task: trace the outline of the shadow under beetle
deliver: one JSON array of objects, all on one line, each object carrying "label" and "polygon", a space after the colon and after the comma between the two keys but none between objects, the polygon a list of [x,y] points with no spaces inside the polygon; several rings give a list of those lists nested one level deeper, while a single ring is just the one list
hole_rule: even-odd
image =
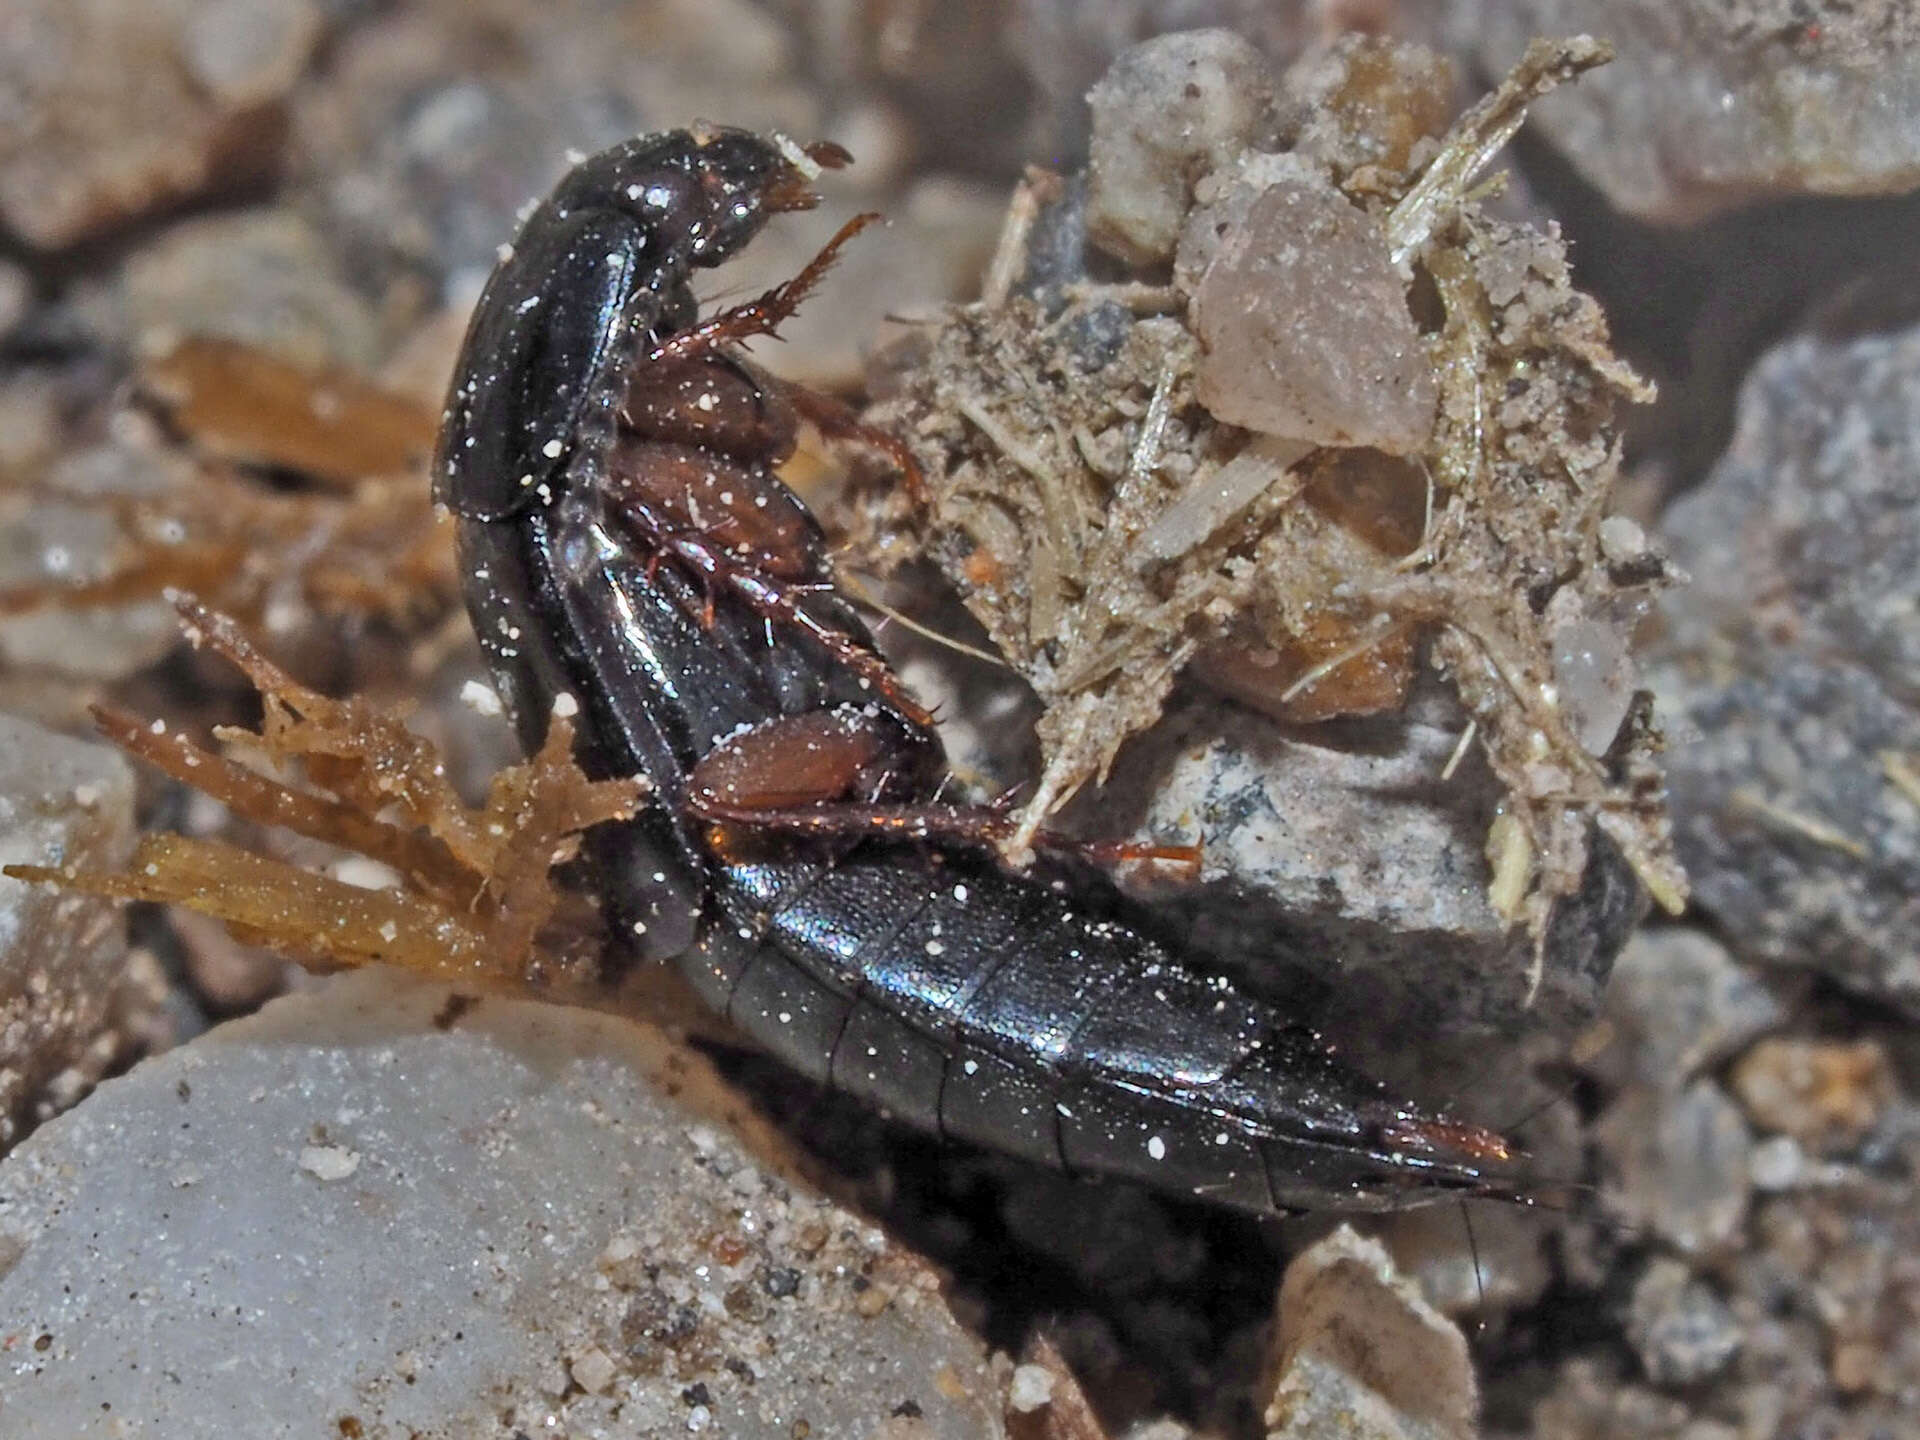
[{"label": "shadow under beetle", "polygon": [[435,471],[437,496],[456,514],[467,607],[522,743],[536,747],[556,704],[580,711],[580,761],[592,775],[646,774],[658,793],[641,817],[587,836],[605,908],[647,954],[674,961],[708,1003],[791,1067],[928,1130],[1073,1172],[1117,1175],[1251,1212],[1393,1209],[1471,1193],[1521,1199],[1517,1159],[1499,1134],[1398,1101],[1339,1061],[1314,1033],[1148,936],[1102,883],[1058,889],[1007,871],[986,852],[974,814],[936,806],[946,763],[926,713],[889,673],[857,613],[835,592],[822,531],[772,470],[792,452],[799,419],[875,444],[834,405],[766,377],[737,356],[735,342],[776,329],[868,217],[851,222],[799,277],[751,303],[701,322],[689,278],[737,253],[774,214],[812,206],[811,171],[847,155],[716,128],[640,137],[582,161],[528,218],[481,296],[452,385]]}]

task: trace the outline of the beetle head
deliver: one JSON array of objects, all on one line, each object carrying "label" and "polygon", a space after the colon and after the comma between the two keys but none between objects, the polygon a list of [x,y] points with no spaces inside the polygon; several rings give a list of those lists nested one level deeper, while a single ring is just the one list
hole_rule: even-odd
[{"label": "beetle head", "polygon": [[740,129],[696,129],[691,132],[696,148],[689,178],[699,186],[698,215],[690,226],[695,264],[715,265],[746,243],[773,214],[814,208],[820,200],[812,185],[821,169],[843,167],[851,158],[843,148],[831,142],[819,142],[803,147],[781,137],[770,138]]}]

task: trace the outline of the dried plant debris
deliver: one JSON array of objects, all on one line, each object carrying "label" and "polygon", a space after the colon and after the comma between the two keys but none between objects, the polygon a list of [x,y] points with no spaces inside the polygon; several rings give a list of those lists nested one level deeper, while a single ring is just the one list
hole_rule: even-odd
[{"label": "dried plant debris", "polygon": [[[1606,515],[1621,453],[1614,408],[1652,393],[1610,350],[1603,315],[1571,282],[1561,239],[1489,218],[1475,176],[1518,127],[1528,100],[1606,58],[1595,41],[1539,42],[1502,86],[1443,133],[1448,66],[1417,48],[1351,37],[1296,69],[1268,105],[1265,72],[1215,31],[1138,46],[1096,89],[1090,178],[1034,174],[1019,188],[983,301],[954,310],[883,356],[874,419],[907,438],[927,476],[926,504],[897,493],[870,499],[853,525],[857,559],[879,569],[918,549],[934,558],[1043,705],[1044,771],[1023,813],[1014,851],[1086,781],[1104,776],[1124,739],[1154,722],[1183,669],[1292,722],[1397,709],[1424,650],[1465,703],[1468,740],[1482,748],[1510,800],[1488,843],[1499,913],[1542,934],[1552,902],[1579,886],[1594,824],[1617,844],[1658,902],[1677,910],[1686,886],[1670,848],[1654,731],[1627,658],[1628,629],[1669,571],[1632,522]],[[1209,90],[1241,86],[1240,104]]]},{"label": "dried plant debris", "polygon": [[152,493],[103,493],[86,500],[112,517],[119,542],[87,565],[66,564],[46,579],[0,591],[0,616],[54,605],[82,609],[156,597],[171,588],[191,590],[229,614],[282,631],[313,616],[374,618],[408,630],[422,628],[450,613],[457,591],[450,523],[433,511],[423,473],[438,422],[432,410],[350,374],[304,370],[244,344],[216,339],[189,339],[147,367],[139,391],[163,416],[198,461],[178,483]]},{"label": "dried plant debris", "polygon": [[434,411],[344,370],[308,370],[241,342],[208,336],[185,338],[146,368],[141,387],[204,456],[292,470],[325,487],[348,493],[369,477],[417,473],[428,463],[438,431]]},{"label": "dried plant debris", "polygon": [[[105,708],[94,712],[108,738],[178,780],[221,802],[243,820],[287,829],[379,863],[396,878],[389,888],[371,889],[238,848],[222,840],[161,833],[145,836],[123,874],[34,866],[7,867],[7,875],[108,896],[179,904],[223,920],[238,937],[329,968],[380,962],[400,965],[429,977],[517,990],[544,977],[538,940],[559,915],[564,894],[549,872],[574,855],[584,829],[633,814],[645,789],[641,780],[591,781],[572,762],[572,725],[557,714],[537,755],[495,776],[483,807],[471,807],[455,792],[435,747],[407,727],[405,713],[377,708],[361,699],[336,700],[303,687],[263,657],[232,620],[188,597],[175,597],[190,638],[211,648],[242,670],[262,695],[263,719],[258,733],[226,727],[215,733],[234,750],[253,752],[254,764],[205,749],[187,737]],[[290,784],[271,773],[294,765],[304,772],[305,786]]]}]

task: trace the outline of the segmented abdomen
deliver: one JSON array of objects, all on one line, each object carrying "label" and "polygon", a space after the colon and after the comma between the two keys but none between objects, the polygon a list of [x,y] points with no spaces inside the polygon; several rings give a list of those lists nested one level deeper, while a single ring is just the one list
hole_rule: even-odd
[{"label": "segmented abdomen", "polygon": [[[953,853],[936,858],[896,846],[866,845],[832,863],[778,858],[732,865],[719,885],[720,911],[682,967],[709,1002],[807,1076],[880,1106],[908,1124],[1075,1172],[1120,1174],[1243,1209],[1278,1211],[1326,1205],[1329,1188],[1341,1189],[1394,1107],[1373,1099],[1377,1089],[1331,1060],[1311,1035],[1245,994],[1186,968],[1130,926],[1089,916],[1064,896]],[[1410,1192],[1374,1199],[1354,1187],[1354,1205],[1407,1203]],[[1477,1187],[1485,1176],[1465,1169],[1452,1184]]]}]

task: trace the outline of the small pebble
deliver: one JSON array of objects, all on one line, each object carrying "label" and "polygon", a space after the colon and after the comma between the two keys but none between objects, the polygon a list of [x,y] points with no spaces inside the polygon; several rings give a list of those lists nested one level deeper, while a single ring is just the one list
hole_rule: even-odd
[{"label": "small pebble", "polygon": [[1735,1066],[1730,1079],[1734,1092],[1756,1127],[1790,1136],[1808,1148],[1824,1151],[1843,1149],[1855,1144],[1873,1128],[1895,1091],[1891,1064],[1884,1048],[1875,1040],[1840,1042],[1790,1038],[1769,1038],[1754,1045]]},{"label": "small pebble", "polygon": [[324,1182],[336,1181],[350,1177],[359,1167],[362,1157],[351,1149],[335,1146],[309,1146],[302,1149],[298,1161],[299,1167]]},{"label": "small pebble", "polygon": [[[765,1260],[804,1271],[798,1299],[737,1309],[722,1302],[713,1239],[740,1231],[740,1197],[723,1176],[759,1167],[718,1113],[741,1108],[700,1060],[646,1027],[590,1011],[488,996],[474,1024],[439,1026],[452,991],[376,968],[334,978],[136,1067],[15,1147],[0,1167],[0,1332],[58,1337],[27,1385],[8,1372],[0,1434],[64,1436],[103,1405],[130,1432],[199,1440],[333,1430],[333,1417],[353,1413],[368,1435],[475,1434],[474,1396],[508,1396],[518,1410],[499,1432],[638,1440],[704,1427],[737,1440],[792,1440],[794,1418],[807,1416],[817,1437],[863,1437],[908,1394],[924,1408],[923,1438],[973,1440],[1004,1406],[1005,1382],[940,1300],[930,1271],[854,1217],[784,1182],[753,1201]],[[844,1302],[847,1275],[864,1272],[874,1297],[915,1296],[862,1319]],[[336,1138],[303,1144],[319,1121],[363,1137],[372,1165]],[[246,1316],[245,1344],[235,1345],[233,1315]],[[752,1381],[723,1362],[746,1358]],[[688,1130],[708,1145],[697,1160]]]},{"label": "small pebble", "polygon": [[1627,1333],[1650,1379],[1662,1386],[1679,1387],[1700,1383],[1721,1371],[1738,1351],[1742,1339],[1740,1326],[1726,1304],[1681,1262],[1661,1258],[1651,1263],[1634,1288],[1627,1319]]},{"label": "small pebble", "polygon": [[1415,1436],[1464,1437],[1475,1434],[1479,1392],[1464,1338],[1458,1328],[1426,1304],[1415,1286],[1397,1274],[1384,1248],[1343,1225],[1290,1263],[1280,1293],[1276,1334],[1278,1381],[1264,1416],[1270,1440],[1324,1440],[1336,1436],[1381,1440]]},{"label": "small pebble", "polygon": [[0,126],[0,222],[33,248],[57,250],[197,196],[264,176],[280,154],[287,95],[304,69],[323,29],[322,7],[311,0],[155,0],[151,3],[70,3],[66,0],[10,0],[5,9],[5,124]]},{"label": "small pebble", "polygon": [[[24,882],[0,878],[0,1153],[17,1138],[19,1120],[36,1107],[50,1114],[81,1098],[116,1054],[114,1002],[120,997],[128,959],[124,919],[117,907]],[[132,770],[122,755],[107,746],[59,735],[17,717],[0,715],[0,862],[109,868],[121,865],[132,842],[134,795]]]},{"label": "small pebble", "polygon": [[1474,19],[1460,34],[1475,53],[1468,65],[1498,75],[1537,37],[1589,30],[1615,46],[1618,58],[1563,90],[1528,123],[1616,209],[1658,227],[1677,227],[1766,196],[1894,194],[1912,190],[1920,178],[1920,25],[1908,0],[1791,0],[1719,0],[1697,5],[1661,0],[1485,0],[1456,12]]},{"label": "small pebble", "polygon": [[1685,1254],[1719,1253],[1735,1242],[1746,1214],[1751,1175],[1751,1141],[1743,1115],[1712,1081],[1700,1080],[1680,1092],[1635,1088],[1626,1092],[1602,1115],[1595,1132],[1611,1179],[1603,1194],[1607,1204],[1629,1227],[1657,1232]]},{"label": "small pebble", "polygon": [[477,679],[469,679],[463,684],[459,693],[459,700],[477,714],[490,717],[502,715],[503,708],[498,694],[492,687]]},{"label": "small pebble", "polygon": [[575,1382],[590,1393],[597,1394],[605,1393],[611,1385],[616,1373],[615,1365],[606,1352],[598,1347],[589,1347],[574,1357],[569,1368]]},{"label": "small pebble", "polygon": [[1049,1405],[1052,1401],[1055,1378],[1043,1365],[1025,1364],[1015,1368],[1010,1384],[1008,1399],[1009,1406],[1017,1413],[1027,1414]]},{"label": "small pebble", "polygon": [[1914,623],[1920,556],[1920,428],[1913,419],[1920,390],[1920,324],[1838,335],[1796,334],[1756,360],[1741,387],[1735,433],[1709,475],[1665,511],[1662,542],[1693,582],[1662,594],[1660,637],[1643,661],[1669,733],[1687,737],[1667,756],[1676,842],[1700,908],[1748,959],[1814,973],[1920,1018],[1920,965],[1915,958],[1913,877],[1920,862],[1920,827],[1905,776],[1920,745],[1920,625]]},{"label": "small pebble", "polygon": [[1437,397],[1432,368],[1379,225],[1321,178],[1301,175],[1263,188],[1236,224],[1202,209],[1188,222],[1190,228],[1232,224],[1205,268],[1192,299],[1193,326],[1205,352],[1196,377],[1196,393],[1214,416],[1263,434],[1335,446],[1370,446],[1397,455],[1425,445],[1433,429]]},{"label": "small pebble", "polygon": [[1088,95],[1092,125],[1086,230],[1093,243],[1131,264],[1151,265],[1172,255],[1197,177],[1227,161],[1243,148],[1272,98],[1272,80],[1263,57],[1248,41],[1227,30],[1194,30],[1158,37],[1123,51]]},{"label": "small pebble", "polygon": [[1763,1139],[1752,1148],[1749,1166],[1754,1188],[1764,1192],[1780,1192],[1796,1187],[1806,1175],[1806,1157],[1798,1141],[1786,1134]]},{"label": "small pebble", "polygon": [[1629,941],[1616,963],[1604,998],[1605,1011],[1614,1028],[1614,1043],[1597,1058],[1593,1068],[1608,1076],[1648,1086],[1675,1088],[1730,1058],[1766,1030],[1780,1023],[1785,1013],[1779,995],[1750,968],[1739,963],[1715,937],[1695,928],[1664,927],[1640,931]]}]

